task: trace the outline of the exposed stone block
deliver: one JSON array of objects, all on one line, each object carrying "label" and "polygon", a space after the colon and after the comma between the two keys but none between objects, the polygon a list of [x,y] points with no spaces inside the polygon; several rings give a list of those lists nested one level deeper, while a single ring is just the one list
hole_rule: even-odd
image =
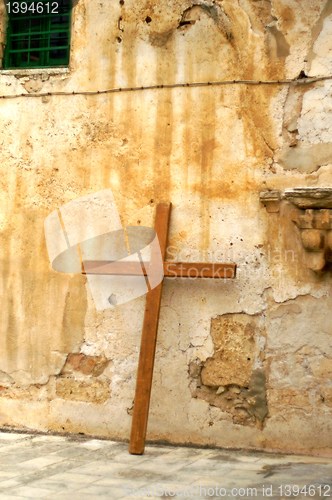
[{"label": "exposed stone block", "polygon": [[311,411],[312,405],[308,393],[304,391],[300,390],[296,390],[292,388],[288,388],[284,389],[274,389],[268,391],[268,400],[270,408],[277,408],[277,412],[279,412],[281,407],[282,408],[288,409],[293,408],[300,409],[306,411]]},{"label": "exposed stone block", "polygon": [[264,424],[265,419],[268,413],[268,409],[266,395],[266,382],[264,370],[254,370],[251,376],[247,387],[243,387],[235,385],[222,386],[217,389],[205,386],[199,386],[193,391],[193,396],[207,401],[210,405],[220,408],[221,410],[231,414],[233,422],[236,424],[254,426],[261,428]]},{"label": "exposed stone block", "polygon": [[256,352],[255,337],[258,329],[258,321],[256,317],[249,316],[245,314],[227,314],[211,320],[211,334],[215,349],[214,356],[205,362],[201,375],[203,384],[212,387],[217,387],[232,384],[236,384],[242,386],[248,386],[251,375]]},{"label": "exposed stone block", "polygon": [[324,380],[329,381],[332,379],[332,359],[330,358],[316,358],[316,359],[310,362],[310,367],[314,376],[318,379],[324,381]]},{"label": "exposed stone block", "polygon": [[109,362],[104,356],[88,356],[81,353],[73,353],[68,355],[65,365],[62,371],[63,374],[71,373],[76,372],[80,372],[85,375],[91,375],[97,377],[103,373]]},{"label": "exposed stone block", "polygon": [[74,401],[82,401],[99,404],[106,402],[110,397],[110,390],[109,381],[95,380],[83,381],[75,379],[71,377],[62,377],[56,380],[56,396],[64,399]]},{"label": "exposed stone block", "polygon": [[189,367],[189,375],[196,380],[196,386],[193,390],[193,396],[205,400],[212,406],[218,407],[222,410],[231,414],[233,422],[237,424],[262,427],[268,412],[265,385],[265,374],[263,369],[254,369],[254,363],[261,356],[256,341],[262,332],[259,317],[242,314],[228,314],[212,319],[211,333],[215,349],[214,356],[210,358],[203,364],[196,361],[191,363]]}]

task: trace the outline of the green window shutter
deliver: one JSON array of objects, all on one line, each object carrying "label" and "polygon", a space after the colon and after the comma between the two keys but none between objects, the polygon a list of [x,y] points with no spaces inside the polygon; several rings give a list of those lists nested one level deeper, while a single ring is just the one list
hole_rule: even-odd
[{"label": "green window shutter", "polygon": [[7,8],[8,20],[3,66],[5,69],[26,68],[36,68],[65,66],[69,65],[71,16],[72,4],[71,0],[39,0],[11,1],[7,0],[6,4]]}]

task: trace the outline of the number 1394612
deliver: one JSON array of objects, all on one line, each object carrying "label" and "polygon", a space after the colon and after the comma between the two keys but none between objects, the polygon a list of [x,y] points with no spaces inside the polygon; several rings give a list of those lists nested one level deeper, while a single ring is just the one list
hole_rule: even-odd
[{"label": "number 1394612", "polygon": [[315,497],[330,498],[332,495],[332,489],[330,484],[311,484],[302,486],[291,484],[287,484],[281,485],[278,488],[279,495],[282,497],[293,497],[291,498],[297,497],[302,498],[309,497]]},{"label": "number 1394612", "polygon": [[6,5],[8,14],[19,14],[17,15],[24,14],[59,14],[59,2],[55,1],[48,1],[44,2],[38,1],[34,2],[14,1],[12,2],[7,2]]}]

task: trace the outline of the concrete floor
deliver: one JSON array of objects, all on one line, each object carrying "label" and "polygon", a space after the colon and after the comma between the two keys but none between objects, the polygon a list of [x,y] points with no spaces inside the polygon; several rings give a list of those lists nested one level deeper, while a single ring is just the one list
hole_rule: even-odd
[{"label": "concrete floor", "polygon": [[244,499],[259,498],[286,499],[290,498],[307,499],[332,498],[332,459],[302,456],[239,452],[216,449],[204,449],[150,445],[146,447],[145,456],[128,455],[127,444],[95,439],[71,437],[0,432],[0,499],[40,498],[62,500],[106,499],[187,498],[215,498]]}]

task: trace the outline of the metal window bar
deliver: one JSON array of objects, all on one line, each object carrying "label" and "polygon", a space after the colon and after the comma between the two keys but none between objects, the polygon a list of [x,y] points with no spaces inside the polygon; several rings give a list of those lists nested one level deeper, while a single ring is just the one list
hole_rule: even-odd
[{"label": "metal window bar", "polygon": [[[28,12],[25,14],[20,13],[16,14],[12,12],[8,13],[7,37],[3,63],[5,69],[41,67],[67,66],[69,62],[70,48],[70,32],[72,3],[71,0],[57,0],[58,8],[58,13],[38,13]],[[42,0],[28,0],[24,2],[30,5]],[[50,4],[55,3],[48,0],[43,0],[44,4]]]}]

